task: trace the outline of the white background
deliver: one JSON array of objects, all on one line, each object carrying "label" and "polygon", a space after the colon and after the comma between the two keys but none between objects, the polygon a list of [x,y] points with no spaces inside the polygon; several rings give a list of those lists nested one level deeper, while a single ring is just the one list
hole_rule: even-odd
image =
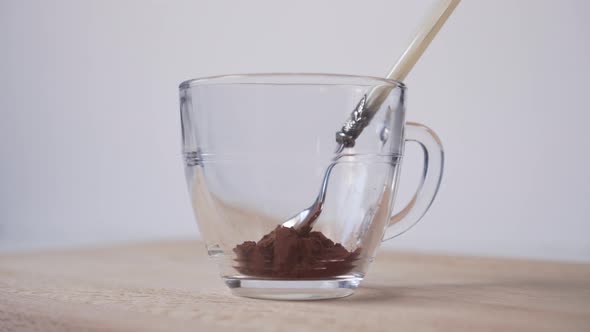
[{"label": "white background", "polygon": [[[254,72],[321,72],[383,76],[410,39],[432,1],[196,1],[52,1],[0,0],[0,250],[9,250],[103,244],[122,241],[195,236],[198,231],[192,219],[181,163],[177,84],[186,78],[220,74]],[[590,1],[474,0],[463,2],[407,79],[410,95],[408,120],[424,122],[437,130],[445,145],[447,155],[446,174],[439,197],[422,223],[408,233],[390,242],[389,247],[469,254],[501,255],[590,261],[590,149],[588,93],[590,73]],[[408,179],[419,165],[417,153],[409,153],[404,169]],[[408,196],[414,185],[409,180],[402,182],[402,196]]]}]

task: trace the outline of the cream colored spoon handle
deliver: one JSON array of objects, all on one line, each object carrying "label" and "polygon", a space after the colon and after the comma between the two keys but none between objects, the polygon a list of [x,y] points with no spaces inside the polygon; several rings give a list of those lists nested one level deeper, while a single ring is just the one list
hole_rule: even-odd
[{"label": "cream colored spoon handle", "polygon": [[432,13],[424,23],[409,46],[397,61],[385,78],[403,81],[407,75],[416,63],[454,10],[461,0],[441,0]]},{"label": "cream colored spoon handle", "polygon": [[[461,0],[441,0],[434,10],[419,30],[412,42],[405,51],[390,71],[386,78],[402,81],[410,71]],[[360,100],[358,104],[342,127],[340,131],[336,132],[336,140],[339,144],[335,153],[339,153],[345,148],[354,147],[356,139],[362,131],[369,123],[390,93],[392,86],[383,85],[374,88]]]}]

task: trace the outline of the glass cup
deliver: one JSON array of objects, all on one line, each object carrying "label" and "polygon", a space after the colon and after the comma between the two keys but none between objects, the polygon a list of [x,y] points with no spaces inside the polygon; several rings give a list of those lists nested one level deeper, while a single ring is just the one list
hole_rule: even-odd
[{"label": "glass cup", "polygon": [[[275,299],[310,299],[333,298],[350,295],[363,279],[380,243],[404,232],[416,223],[429,208],[439,187],[443,169],[443,151],[440,141],[434,132],[422,125],[405,121],[405,84],[392,80],[359,76],[316,74],[255,74],[212,77],[185,81],[180,86],[180,101],[185,172],[195,216],[209,255],[217,262],[222,278],[235,295]],[[424,152],[424,165],[420,184],[409,204],[396,214],[391,216],[405,142],[417,142]],[[359,105],[377,92],[380,97],[369,120],[365,121],[354,143],[341,148],[336,138],[358,114]],[[310,233],[279,226],[317,201],[318,197],[323,197],[321,210]]]}]

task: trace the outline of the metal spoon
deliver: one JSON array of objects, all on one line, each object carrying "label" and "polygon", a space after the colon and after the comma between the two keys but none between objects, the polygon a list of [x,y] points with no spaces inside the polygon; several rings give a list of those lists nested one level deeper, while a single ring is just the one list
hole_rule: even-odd
[{"label": "metal spoon", "polygon": [[341,154],[345,147],[353,147],[356,139],[366,124],[361,124],[367,118],[363,116],[365,110],[366,95],[359,103],[351,115],[351,118],[346,122],[341,131],[336,133],[336,139],[339,144],[335,152],[336,156],[332,160],[332,161],[325,171],[318,196],[312,205],[291,218],[281,225],[285,227],[292,227],[301,233],[308,233],[311,229],[315,221],[321,214],[326,195],[330,175],[333,168],[336,164],[339,158],[343,156]]},{"label": "metal spoon", "polygon": [[[354,147],[356,140],[363,130],[369,123],[390,92],[391,87],[377,87],[361,99],[340,131],[336,132],[336,140],[338,144],[335,156],[325,172],[318,196],[312,205],[294,216],[281,225],[285,227],[291,227],[302,233],[310,232],[315,222],[321,213],[326,195],[330,174],[338,159],[342,156],[341,152],[346,148]],[[415,64],[461,0],[442,0],[425,22],[411,43],[385,78],[399,81],[403,80]]]}]

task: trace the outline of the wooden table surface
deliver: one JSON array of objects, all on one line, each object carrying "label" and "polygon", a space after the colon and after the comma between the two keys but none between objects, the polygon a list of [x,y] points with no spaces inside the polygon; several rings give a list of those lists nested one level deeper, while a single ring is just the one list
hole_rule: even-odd
[{"label": "wooden table surface", "polygon": [[411,253],[394,253],[382,251],[369,272],[369,276],[353,296],[343,299],[306,302],[286,302],[249,299],[232,296],[218,277],[215,267],[205,256],[204,246],[198,242],[179,241],[129,245],[95,249],[0,255],[0,331],[100,331],[111,330],[134,331],[289,331],[293,330],[348,331],[590,331],[590,264],[582,264],[479,258],[439,256]]}]

